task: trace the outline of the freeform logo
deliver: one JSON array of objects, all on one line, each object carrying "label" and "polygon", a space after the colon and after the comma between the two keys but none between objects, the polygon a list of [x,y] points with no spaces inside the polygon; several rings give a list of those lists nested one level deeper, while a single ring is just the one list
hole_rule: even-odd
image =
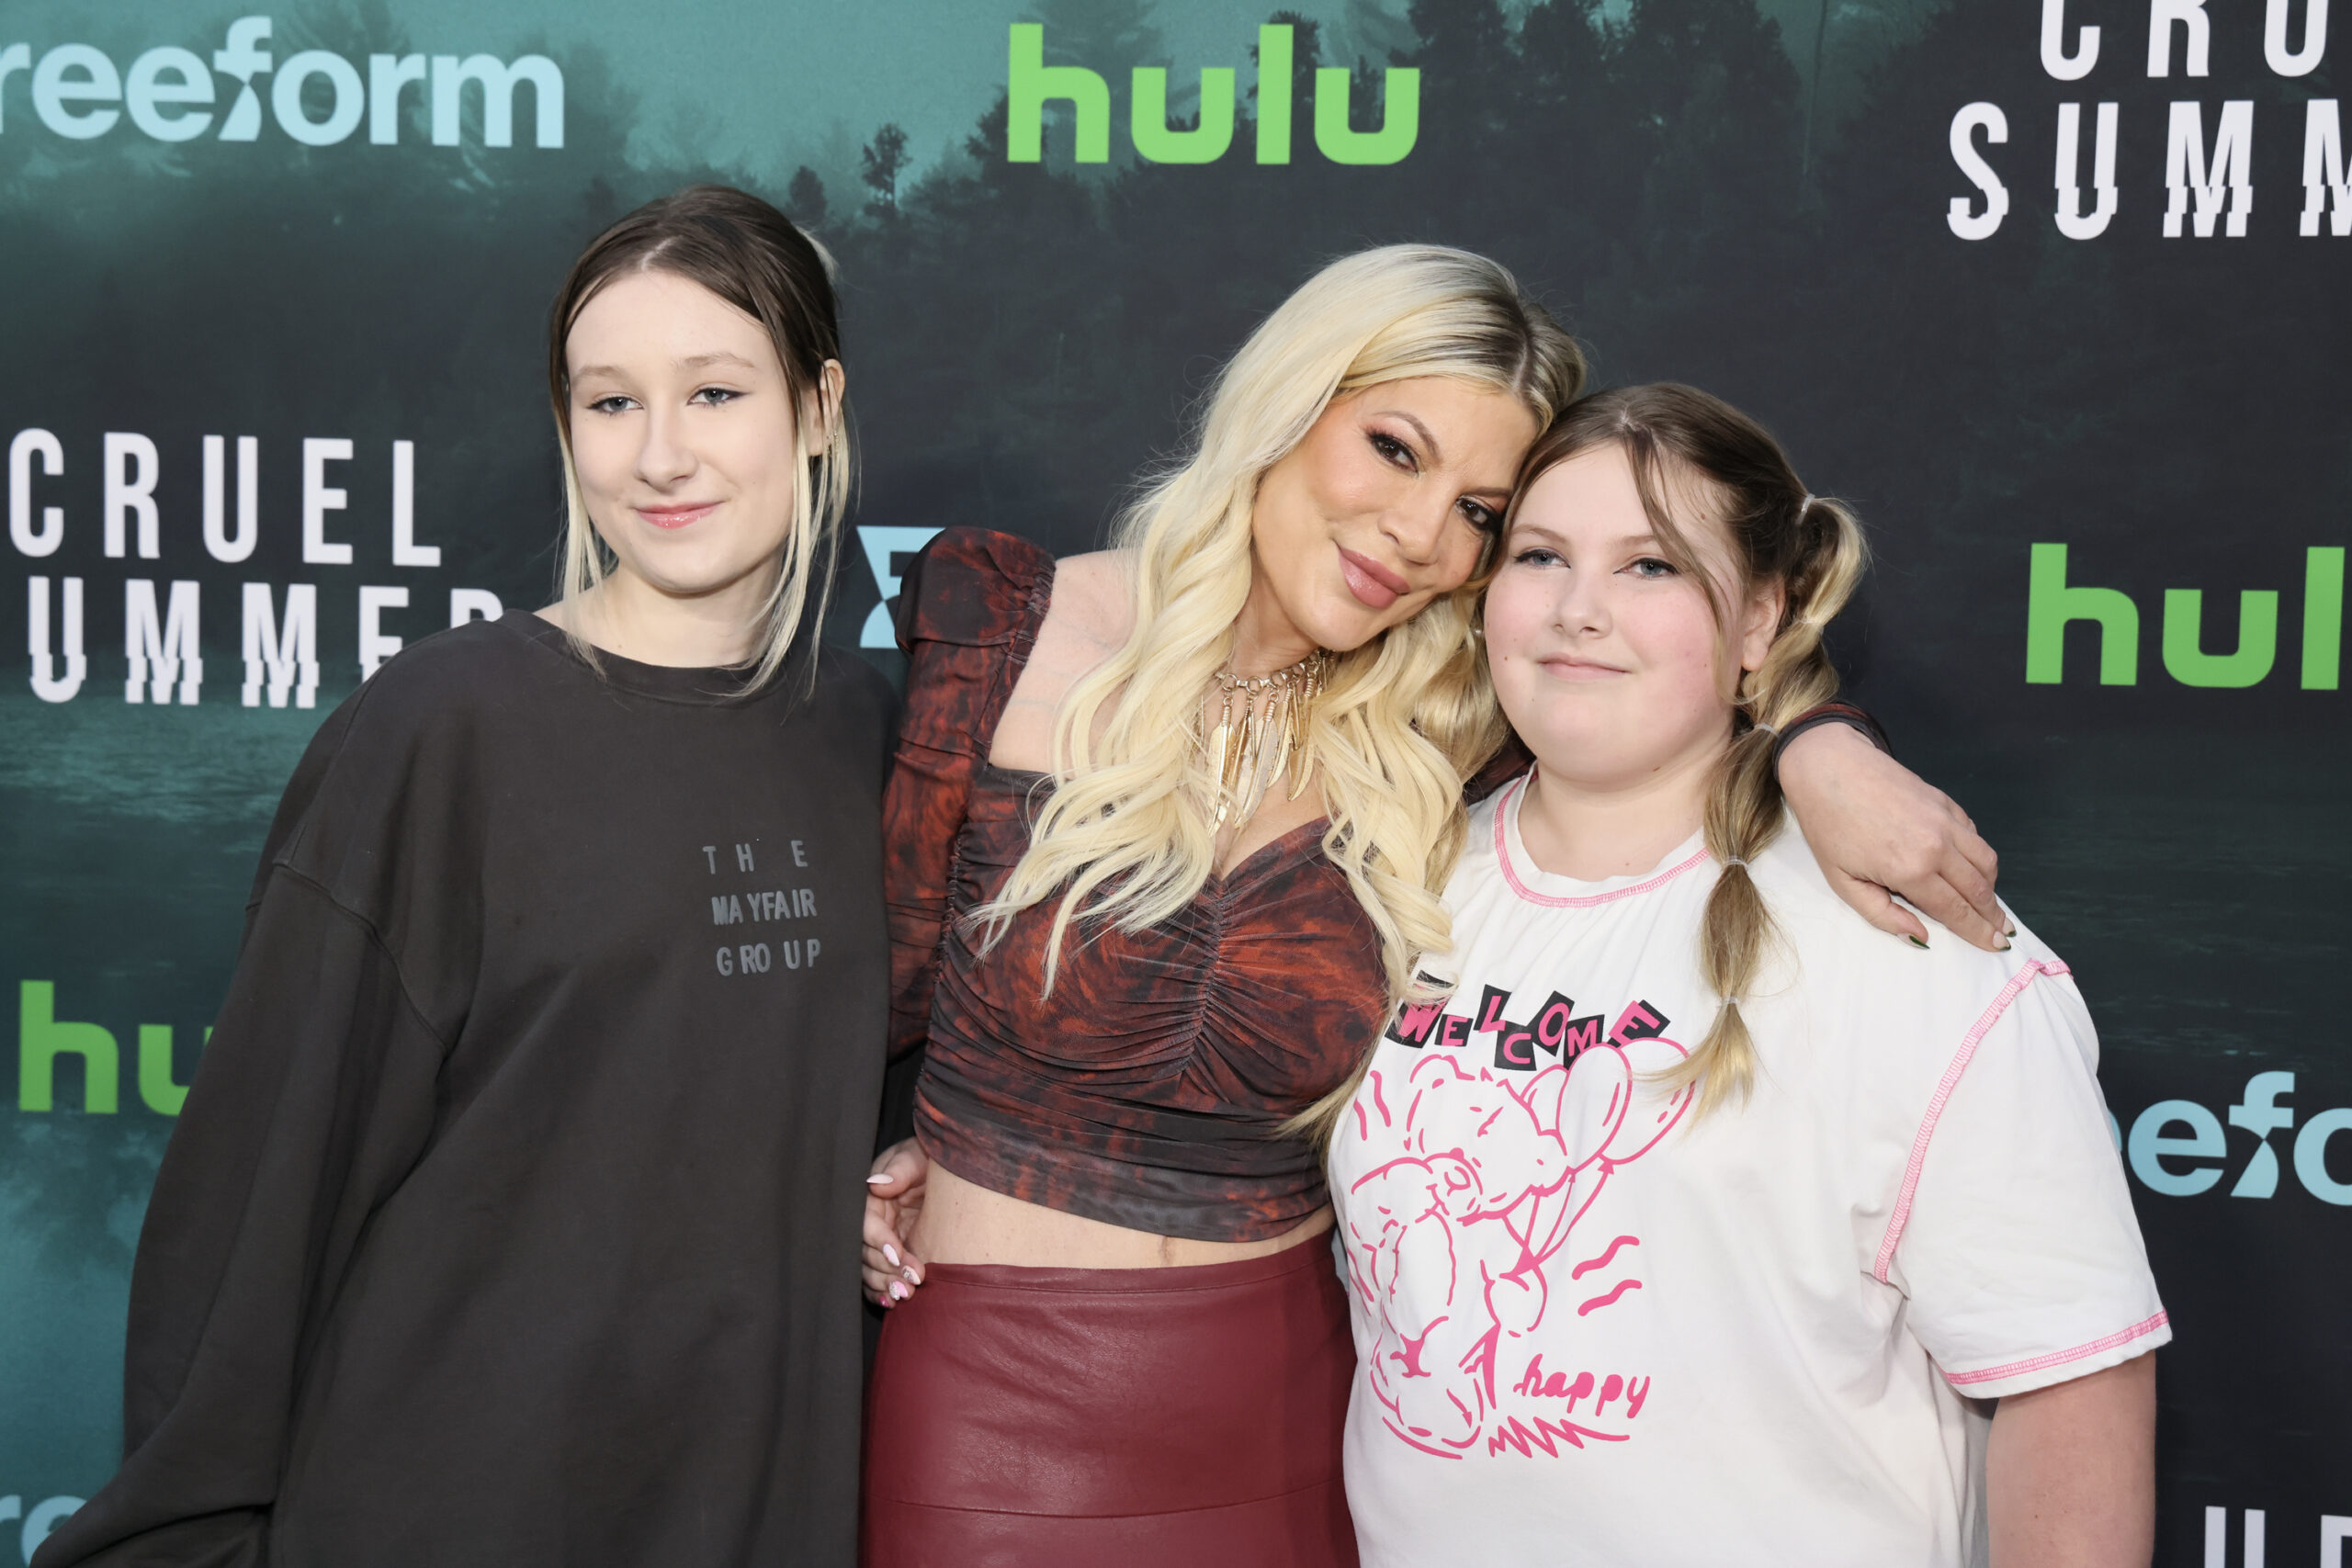
[{"label": "freeform logo", "polygon": [[[2137,684],[2141,642],[2139,606],[2121,590],[2069,583],[2069,547],[2062,542],[2030,545],[2027,627],[2026,682],[2037,684],[2061,684],[2064,671],[2066,627],[2084,620],[2098,627],[2098,682],[2107,685]],[[2264,682],[2274,667],[2278,649],[2280,592],[2274,590],[2250,590],[2240,592],[2236,646],[2227,654],[2205,651],[2203,592],[2194,589],[2168,589],[2164,592],[2161,653],[2165,671],[2185,686],[2241,689]],[[2346,549],[2342,547],[2313,547],[2307,550],[2301,608],[2300,685],[2304,690],[2337,690],[2340,677]]]},{"label": "freeform logo", "polygon": [[[1012,163],[1038,163],[1043,157],[1044,106],[1049,101],[1067,101],[1073,110],[1076,163],[1102,164],[1109,160],[1111,109],[1109,88],[1101,73],[1082,66],[1046,66],[1042,24],[1016,22],[1009,29],[1007,158]],[[1225,156],[1236,130],[1236,72],[1227,66],[1201,69],[1197,125],[1172,130],[1168,122],[1168,70],[1136,67],[1131,77],[1130,136],[1138,157],[1158,164],[1208,164]],[[1317,148],[1329,162],[1353,165],[1393,165],[1409,153],[1418,140],[1419,72],[1413,67],[1385,69],[1384,122],[1377,130],[1357,131],[1351,125],[1351,72],[1342,68],[1317,68],[1313,96],[1313,130]],[[1256,163],[1287,164],[1292,158],[1294,29],[1289,24],[1267,24],[1259,29]]]},{"label": "freeform logo", "polygon": [[30,1502],[21,1494],[0,1495],[0,1525],[21,1523],[17,1540],[23,1561],[28,1562],[39,1547],[62,1520],[79,1509],[85,1499],[63,1495]]},{"label": "freeform logo", "polygon": [[266,77],[272,117],[284,135],[308,147],[334,145],[353,137],[365,118],[370,144],[395,145],[400,138],[402,91],[413,85],[426,96],[432,145],[458,146],[464,88],[478,86],[483,146],[512,147],[515,87],[526,83],[533,89],[536,146],[546,150],[564,145],[564,86],[561,70],[545,55],[524,55],[508,63],[490,55],[370,54],[365,81],[354,62],[326,50],[303,50],[278,62],[268,49],[273,18],[254,15],[232,21],[209,63],[186,47],[162,46],[140,53],[125,74],[103,51],[84,43],[58,43],[34,62],[30,43],[19,41],[0,47],[0,132],[5,132],[7,89],[19,74],[28,75],[30,108],[42,125],[58,136],[81,141],[106,136],[127,115],[140,132],[163,142],[183,142],[205,135],[214,125],[224,78],[235,90],[214,139],[230,142],[255,142],[263,133],[262,77]]},{"label": "freeform logo", "polygon": [[[2133,1120],[2128,1137],[2118,1136],[2132,1175],[2150,1190],[2171,1198],[2195,1196],[2216,1187],[2224,1174],[2229,1145],[2222,1119],[2205,1105],[2188,1100],[2166,1100],[2147,1107]],[[2286,1102],[2294,1093],[2296,1076],[2291,1070],[2258,1071],[2248,1079],[2239,1103],[2226,1108],[2227,1124],[2256,1135],[2256,1146],[2228,1192],[2232,1198],[2270,1199],[2278,1191],[2282,1160],[2269,1139],[2295,1126],[2295,1112]],[[2352,1129],[2352,1107],[2337,1107],[2312,1115],[2294,1134],[2290,1163],[2296,1179],[2313,1198],[2335,1206],[2352,1206],[2352,1181],[2335,1179],[2326,1161],[2331,1139]]]}]

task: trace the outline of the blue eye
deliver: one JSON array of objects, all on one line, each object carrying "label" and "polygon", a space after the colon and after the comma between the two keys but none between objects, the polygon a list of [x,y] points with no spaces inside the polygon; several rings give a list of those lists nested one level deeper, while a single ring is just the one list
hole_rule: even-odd
[{"label": "blue eye", "polygon": [[1517,553],[1512,558],[1514,564],[1540,566],[1565,564],[1555,551],[1539,547],[1527,548]]},{"label": "blue eye", "polygon": [[618,394],[615,394],[591,401],[586,407],[592,412],[609,415],[624,412],[630,405],[631,400]]},{"label": "blue eye", "polygon": [[1652,557],[1639,558],[1628,567],[1636,576],[1648,580],[1659,580],[1679,575],[1672,564],[1657,558]]},{"label": "blue eye", "polygon": [[736,400],[743,395],[734,390],[717,387],[706,387],[695,390],[689,401],[704,401],[707,406],[719,406]]}]

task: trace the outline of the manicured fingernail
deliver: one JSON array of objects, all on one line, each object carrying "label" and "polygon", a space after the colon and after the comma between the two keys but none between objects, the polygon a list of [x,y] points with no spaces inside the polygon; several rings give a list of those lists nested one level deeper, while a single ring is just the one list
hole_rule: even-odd
[{"label": "manicured fingernail", "polygon": [[867,1185],[878,1185],[887,1184],[893,1179],[888,1175],[878,1173],[870,1176],[865,1179]]},{"label": "manicured fingernail", "polygon": [[917,1285],[922,1282],[919,1275],[910,1268],[903,1268],[901,1272],[908,1283]]},{"label": "manicured fingernail", "polygon": [[2011,951],[2014,944],[2011,942],[2005,940],[1996,951],[2003,952]]},{"label": "manicured fingernail", "polygon": [[1906,934],[1905,940],[1915,946],[1923,950],[1927,949],[1928,945],[1927,942],[1918,936]]},{"label": "manicured fingernail", "polygon": [[888,1261],[895,1267],[899,1265],[900,1259],[894,1247],[886,1243],[882,1249],[883,1254]]},{"label": "manicured fingernail", "polygon": [[2004,931],[2004,936],[2013,939],[2018,934],[2015,925],[2010,925]]},{"label": "manicured fingernail", "polygon": [[911,1293],[907,1285],[897,1280],[892,1280],[888,1287],[888,1294],[894,1302],[907,1300]]}]

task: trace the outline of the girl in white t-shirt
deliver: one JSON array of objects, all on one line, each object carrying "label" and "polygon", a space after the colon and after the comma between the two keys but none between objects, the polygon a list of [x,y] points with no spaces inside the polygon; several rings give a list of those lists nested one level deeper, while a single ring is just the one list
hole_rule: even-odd
[{"label": "girl in white t-shirt", "polygon": [[1449,895],[1455,947],[1423,964],[1445,999],[1399,1012],[1335,1132],[1330,1160],[1360,1353],[1346,1447],[1348,1492],[1367,1564],[1819,1565],[2146,1565],[2153,1547],[2154,1348],[2170,1338],[2103,1113],[2093,1028],[2064,962],[2020,926],[2008,951],[1988,954],[1939,931],[1922,951],[1865,925],[1831,891],[1778,802],[1770,759],[1776,728],[1834,693],[1821,635],[1860,579],[1864,549],[1849,513],[1807,492],[1770,435],[1734,409],[1686,387],[1603,392],[1573,407],[1531,453],[1485,610],[1486,642],[1500,702],[1538,763],[1477,808]]}]

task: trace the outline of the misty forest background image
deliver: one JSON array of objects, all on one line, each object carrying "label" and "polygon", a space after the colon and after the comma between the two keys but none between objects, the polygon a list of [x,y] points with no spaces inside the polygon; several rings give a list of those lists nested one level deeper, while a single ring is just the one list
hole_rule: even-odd
[{"label": "misty forest background image", "polygon": [[[2145,6],[2071,6],[2109,34],[2098,80],[2060,85],[2041,73],[2031,1],[1421,0],[1270,15],[1233,5],[1204,55],[1172,51],[1172,0],[1058,0],[990,15],[981,93],[954,137],[909,136],[917,104],[876,92],[864,121],[806,122],[783,100],[700,108],[694,83],[637,79],[594,0],[547,32],[481,39],[369,3],[280,8],[273,50],[545,51],[566,77],[565,147],[492,150],[432,148],[415,96],[398,149],[107,139],[79,143],[40,133],[19,97],[0,137],[0,429],[52,428],[68,449],[66,547],[20,569],[89,581],[91,679],[75,702],[50,707],[13,678],[0,696],[0,980],[54,979],[58,1017],[103,1022],[123,1048],[123,1111],[0,1115],[0,1493],[87,1495],[114,1468],[123,1306],[141,1206],[170,1126],[133,1089],[137,1026],[169,1024],[184,1084],[225,982],[263,829],[300,747],[354,681],[352,572],[302,568],[296,546],[300,437],[352,434],[350,536],[368,565],[392,436],[416,441],[418,533],[445,550],[442,581],[544,602],[560,505],[542,353],[545,305],[579,245],[638,202],[697,179],[739,183],[786,206],[841,261],[852,398],[866,474],[854,524],[1006,527],[1068,552],[1095,547],[1139,468],[1170,454],[1214,367],[1317,264],[1363,244],[1419,239],[1477,248],[1510,265],[1592,350],[1597,382],[1692,380],[1764,417],[1815,491],[1852,498],[1874,533],[1875,580],[1838,641],[1842,664],[1908,761],[1959,797],[2004,855],[2003,891],[2072,963],[2103,1031],[2108,1098],[2122,1121],[2168,1097],[2226,1107],[2261,1067],[2295,1069],[2300,1112],[2352,1102],[2338,987],[2349,926],[2342,694],[2294,688],[2304,548],[2342,540],[2352,482],[2340,243],[2294,235],[2302,98],[2334,95],[2328,70],[2290,82],[2259,71],[2258,22],[2215,7],[2212,83],[2146,82],[2136,68]],[[2289,1179],[2267,1203],[2138,1197],[2180,1342],[2164,1361],[2164,1562],[2191,1562],[2207,1501],[2308,1516],[2344,1509],[2352,1380],[2337,1345],[2347,1272],[2340,1218]],[[2188,94],[2257,100],[2254,232],[2228,242],[2161,242],[2165,103]],[[2067,542],[2072,580],[2129,592],[2143,617],[2139,684],[2098,686],[2093,628],[2074,628],[2065,685],[2022,682],[2028,544]],[[207,688],[198,707],[123,705],[111,596],[125,575],[204,577]],[[1066,109],[1049,107],[1044,164],[1005,162],[1004,23],[1042,20],[1049,62],[1087,65],[1112,85],[1112,163],[1075,166]],[[233,579],[322,581],[318,708],[241,708]],[[1127,141],[1127,70],[1238,67],[1242,117],[1226,158],[1201,167],[1137,163]],[[2240,590],[2280,590],[2279,668],[2248,691],[2185,688],[2156,657],[2164,589],[2203,589],[2208,650],[2231,648]],[[2120,99],[2121,211],[2103,240],[2069,243],[2049,223],[2052,104]],[[1316,66],[1352,67],[1356,125],[1377,126],[1385,67],[1420,69],[1419,141],[1395,167],[1342,168],[1313,149]],[[104,430],[144,431],[163,450],[164,559],[109,562],[98,554],[96,452]],[[212,568],[197,539],[200,434],[261,436],[263,544],[243,568]],[[1944,150],[1953,111],[1977,98],[2008,108],[2009,220],[1984,243],[1953,239],[1944,204],[1971,189]],[[1293,163],[1251,162],[1255,25],[1296,27]],[[47,36],[93,41],[122,63],[153,42],[210,50],[239,7],[61,23]],[[855,540],[845,545],[831,631],[853,643],[876,593]],[[22,590],[0,599],[0,647],[25,648]],[[437,622],[430,592],[400,623],[412,638]],[[79,1066],[60,1065],[58,1104],[81,1106]],[[727,7],[711,6],[707,47],[727,49]],[[919,21],[897,42],[910,61],[931,47]]]}]

